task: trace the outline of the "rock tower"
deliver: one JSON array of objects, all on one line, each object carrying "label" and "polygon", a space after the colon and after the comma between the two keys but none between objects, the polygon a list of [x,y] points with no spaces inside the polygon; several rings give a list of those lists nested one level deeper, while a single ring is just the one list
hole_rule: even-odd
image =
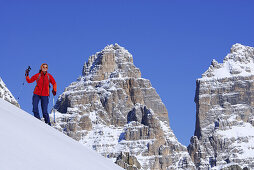
[{"label": "rock tower", "polygon": [[213,60],[208,70],[203,74],[201,78],[196,81],[196,94],[195,98],[196,106],[196,120],[195,135],[191,139],[191,144],[187,147],[193,161],[198,169],[208,169],[216,166],[234,163],[239,164],[242,168],[246,167],[254,169],[254,87],[254,48],[237,44],[233,45],[229,54],[225,58],[221,64],[214,60]]},{"label": "rock tower", "polygon": [[186,147],[180,144],[169,126],[168,113],[166,108],[156,91],[152,86],[149,80],[141,78],[141,72],[133,63],[133,57],[127,50],[117,44],[106,46],[103,50],[89,57],[88,61],[83,65],[82,75],[74,82],[70,84],[60,96],[55,107],[57,110],[55,127],[81,143],[95,150],[104,156],[109,158],[120,166],[126,169],[149,169],[153,170],[166,169],[196,169],[189,155]]}]

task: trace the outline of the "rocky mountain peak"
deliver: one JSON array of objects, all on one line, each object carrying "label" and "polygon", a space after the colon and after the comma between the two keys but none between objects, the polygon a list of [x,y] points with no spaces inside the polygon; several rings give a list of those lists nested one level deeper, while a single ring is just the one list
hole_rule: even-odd
[{"label": "rocky mountain peak", "polygon": [[122,78],[127,77],[140,78],[141,76],[140,70],[134,66],[133,62],[133,58],[131,54],[125,48],[120,46],[121,45],[115,44],[116,45],[110,44],[112,45],[107,45],[103,50],[89,57],[88,62],[85,62],[82,73],[83,78],[86,82],[88,80],[93,81],[97,81],[104,80],[110,78]]},{"label": "rocky mountain peak", "polygon": [[224,58],[223,63],[219,63],[215,60],[213,60],[210,66],[207,71],[203,74],[201,79],[198,80],[202,80],[218,79],[222,78],[240,76],[249,76],[254,75],[254,48],[252,47],[242,45],[238,43],[233,45],[231,49],[229,54]]},{"label": "rocky mountain peak", "polygon": [[8,89],[5,84],[1,78],[0,76],[0,98],[2,98],[7,101],[17,106],[17,107],[21,107],[20,106],[12,94]]},{"label": "rocky mountain peak", "polygon": [[187,148],[179,143],[169,125],[168,113],[166,108],[156,91],[152,86],[149,80],[142,78],[139,69],[134,66],[132,55],[125,49],[117,44],[106,46],[102,51],[98,52],[91,56],[84,66],[82,75],[78,81],[71,83],[59,97],[56,106],[57,110],[55,127],[61,131],[85,145],[95,150],[104,156],[111,159],[120,166],[128,170],[145,169],[157,170],[176,169],[194,169],[194,165],[187,151]]},{"label": "rocky mountain peak", "polygon": [[254,54],[254,48],[249,46],[242,45],[242,44],[237,43],[235,44],[231,47],[230,52],[230,53],[234,54],[232,53],[242,54],[240,53],[245,54],[243,53],[248,54],[250,54],[248,55],[253,56]]},{"label": "rocky mountain peak", "polygon": [[196,81],[196,90],[195,101],[197,110],[196,111],[196,126],[194,135],[191,139],[191,143],[188,147],[188,149],[193,161],[198,169],[203,170],[225,165],[236,164],[240,165],[241,168],[247,167],[253,170],[254,166],[254,100],[254,64],[253,60],[254,56],[254,48],[235,43],[231,49],[231,51],[225,58],[221,64],[214,60],[212,62],[209,68],[202,76],[202,78]]}]

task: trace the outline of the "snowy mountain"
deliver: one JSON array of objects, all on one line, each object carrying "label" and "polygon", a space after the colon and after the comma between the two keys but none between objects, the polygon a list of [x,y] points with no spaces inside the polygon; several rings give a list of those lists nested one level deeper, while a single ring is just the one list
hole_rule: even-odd
[{"label": "snowy mountain", "polygon": [[84,64],[81,77],[76,81],[70,84],[59,97],[55,108],[57,109],[55,127],[86,146],[95,150],[99,153],[126,169],[132,170],[137,169],[149,169],[153,170],[162,169],[194,169],[194,165],[187,151],[187,148],[179,143],[169,125],[168,114],[167,110],[156,91],[152,86],[149,80],[141,78],[141,72],[133,63],[133,56],[124,48],[116,44],[106,46],[103,50],[89,57],[89,61]]},{"label": "snowy mountain", "polygon": [[0,76],[0,98],[1,98],[17,106],[18,107],[20,107],[18,103],[12,94],[8,89],[5,84],[1,78]]},{"label": "snowy mountain", "polygon": [[195,100],[197,109],[195,135],[191,139],[191,143],[188,147],[189,152],[193,161],[198,169],[202,169],[217,168],[225,165],[234,163],[239,165],[241,168],[246,167],[254,169],[254,87],[254,48],[238,44],[233,45],[229,54],[225,58],[221,64],[214,60],[213,60],[208,70],[203,74],[201,78],[196,81],[196,93]]},{"label": "snowy mountain", "polygon": [[234,45],[233,45],[231,49],[229,54],[224,58],[223,63],[219,63],[215,60],[212,61],[211,65],[208,69],[202,76],[203,77],[198,80],[204,80],[220,79],[227,78],[240,77],[244,77],[253,76],[254,74],[254,61],[253,63],[254,55],[254,48],[252,47],[244,46],[238,43]]},{"label": "snowy mountain", "polygon": [[44,123],[35,118],[28,113],[14,106],[8,102],[0,98],[0,138],[1,136],[0,145],[0,169],[3,170],[77,170],[87,169],[92,170],[120,170],[121,168],[113,163],[109,160],[103,157],[67,136]]}]

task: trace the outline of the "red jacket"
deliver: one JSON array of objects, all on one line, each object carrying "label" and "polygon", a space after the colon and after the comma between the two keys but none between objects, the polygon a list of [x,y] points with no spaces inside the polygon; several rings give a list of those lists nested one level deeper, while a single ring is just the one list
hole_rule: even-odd
[{"label": "red jacket", "polygon": [[31,83],[35,81],[36,79],[37,83],[37,84],[34,90],[34,94],[36,94],[40,96],[49,96],[49,84],[50,82],[53,86],[54,91],[58,91],[56,89],[57,86],[55,81],[52,75],[46,72],[46,74],[44,74],[41,70],[41,73],[38,73],[31,77],[31,80],[28,75],[26,78],[26,81],[29,83]]}]

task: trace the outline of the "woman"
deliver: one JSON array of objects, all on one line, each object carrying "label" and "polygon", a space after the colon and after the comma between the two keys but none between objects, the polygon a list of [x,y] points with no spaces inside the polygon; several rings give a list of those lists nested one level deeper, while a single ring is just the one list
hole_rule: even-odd
[{"label": "woman", "polygon": [[54,96],[56,95],[57,87],[56,83],[52,75],[47,72],[48,69],[48,65],[45,63],[43,63],[40,68],[40,72],[31,77],[31,80],[29,77],[29,70],[26,70],[26,81],[29,83],[33,83],[36,79],[37,84],[34,90],[33,100],[33,112],[35,117],[39,119],[40,119],[39,111],[38,106],[39,101],[41,100],[41,104],[42,112],[45,122],[46,123],[51,126],[50,120],[48,112],[49,95],[50,83],[53,85],[53,88],[52,92]]}]

